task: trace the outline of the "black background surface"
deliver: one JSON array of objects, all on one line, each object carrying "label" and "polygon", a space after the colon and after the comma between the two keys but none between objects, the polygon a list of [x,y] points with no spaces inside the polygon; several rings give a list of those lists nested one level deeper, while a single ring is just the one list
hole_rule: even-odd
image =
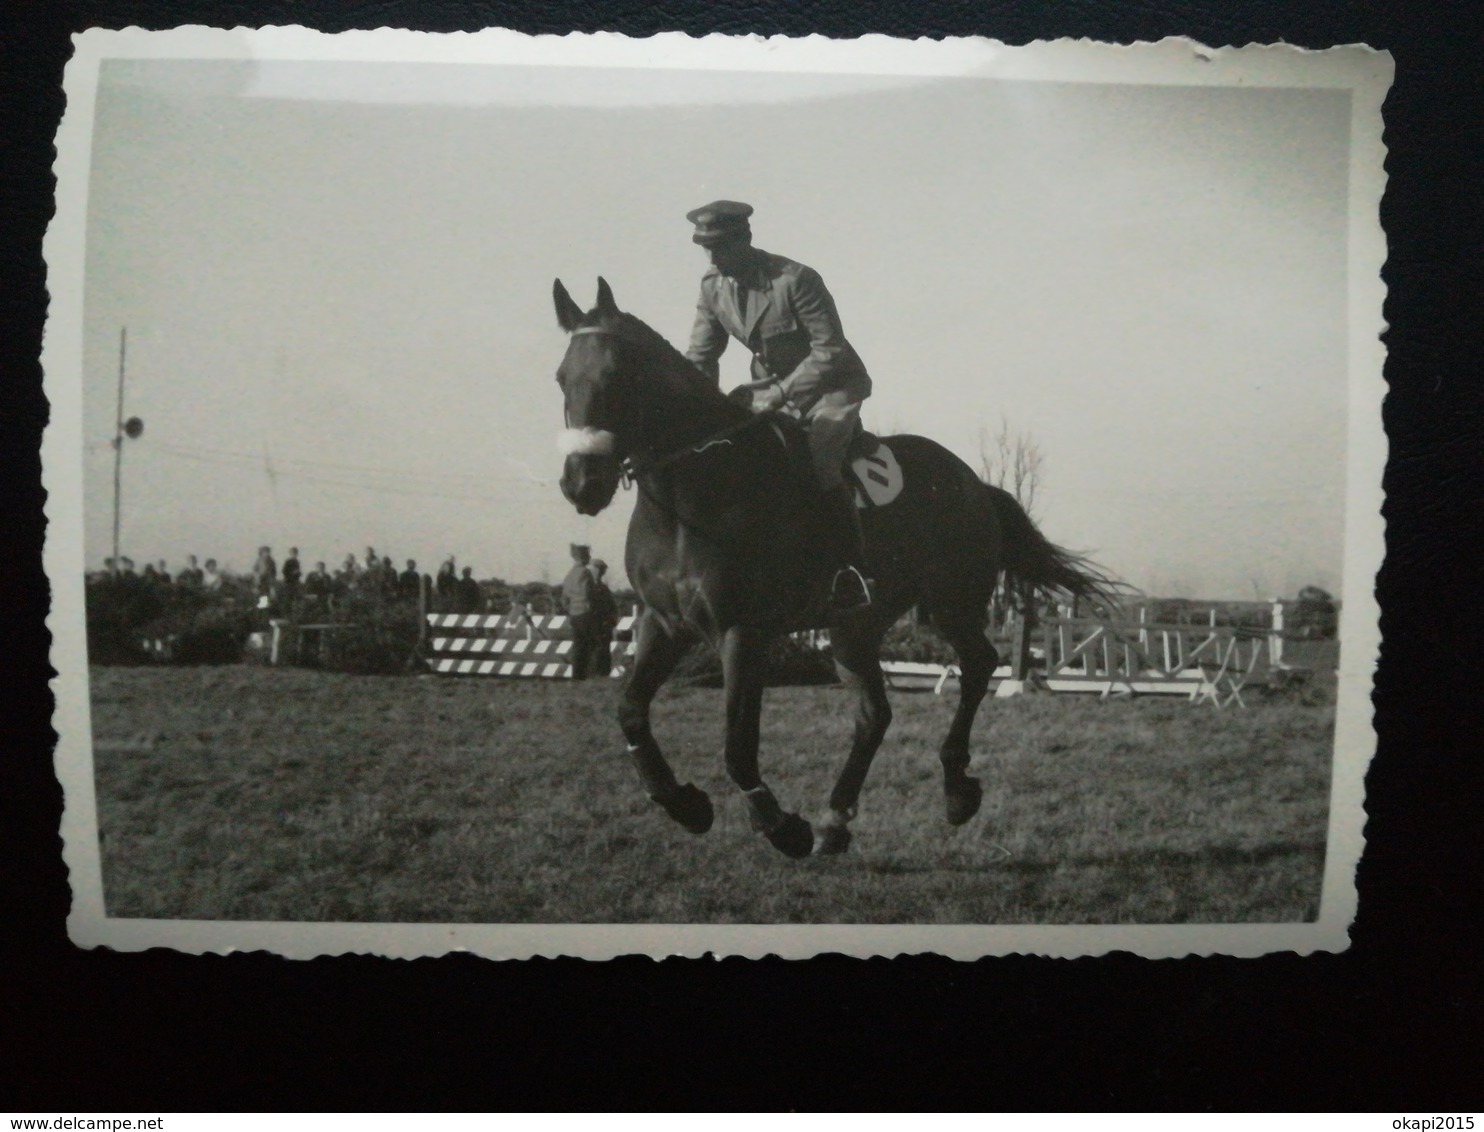
[{"label": "black background surface", "polygon": [[[1073,0],[779,4],[736,0],[595,0],[591,3],[81,1],[53,4],[20,2],[0,11],[0,207],[4,214],[1,451],[4,464],[0,685],[7,697],[0,723],[0,1108],[51,1112],[249,1109],[832,1107],[1375,1109],[1453,1111],[1481,1104],[1480,834],[1481,523],[1484,491],[1481,394],[1484,42],[1462,4]],[[1282,40],[1313,48],[1360,41],[1392,51],[1398,73],[1385,107],[1389,183],[1381,215],[1388,236],[1387,561],[1378,583],[1385,640],[1376,696],[1380,751],[1368,779],[1368,836],[1352,950],[1338,956],[1146,961],[1125,955],[1074,961],[1009,958],[962,964],[931,957],[892,960],[491,962],[465,957],[399,963],[363,956],[290,963],[267,955],[216,957],[76,951],[65,938],[68,889],[57,830],[62,797],[51,771],[38,441],[46,413],[38,361],[45,306],[41,241],[51,210],[51,164],[70,34],[88,27],[184,25],[302,24],[328,31],[388,25],[443,31],[498,25],[529,32],[588,31],[932,36],[985,34],[1012,44],[1061,35],[1124,42],[1186,34],[1213,46]]]}]

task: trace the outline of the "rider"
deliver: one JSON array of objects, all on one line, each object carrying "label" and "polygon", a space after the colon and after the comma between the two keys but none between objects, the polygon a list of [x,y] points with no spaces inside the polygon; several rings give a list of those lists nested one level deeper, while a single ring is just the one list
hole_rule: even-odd
[{"label": "rider", "polygon": [[807,432],[812,463],[831,527],[837,532],[836,561],[844,563],[831,584],[830,607],[846,610],[871,603],[864,572],[861,529],[853,492],[841,475],[848,448],[860,425],[860,404],[871,393],[871,380],[859,356],[844,337],[834,301],[815,269],[753,247],[749,219],[752,206],[722,199],[689,212],[686,218],[695,226],[692,241],[707,250],[712,264],[703,277],[687,358],[719,383],[718,360],[732,336],[752,351],[753,412],[781,409],[798,417]]}]

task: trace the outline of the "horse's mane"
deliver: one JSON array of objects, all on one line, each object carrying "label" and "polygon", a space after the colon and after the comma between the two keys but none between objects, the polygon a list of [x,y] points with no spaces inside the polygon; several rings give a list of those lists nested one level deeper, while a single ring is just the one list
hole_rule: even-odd
[{"label": "horse's mane", "polygon": [[664,337],[635,315],[625,312],[621,314],[620,332],[622,337],[649,353],[655,374],[663,380],[672,393],[713,401],[726,402],[726,397],[715,384]]}]

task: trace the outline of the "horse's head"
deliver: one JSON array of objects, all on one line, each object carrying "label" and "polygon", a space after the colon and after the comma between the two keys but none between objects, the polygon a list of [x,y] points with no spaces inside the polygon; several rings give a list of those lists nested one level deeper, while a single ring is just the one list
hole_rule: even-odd
[{"label": "horse's head", "polygon": [[640,416],[633,375],[626,366],[621,331],[623,317],[605,280],[598,279],[598,304],[585,315],[572,299],[559,279],[554,284],[553,292],[558,323],[570,336],[567,350],[556,376],[564,395],[566,427],[559,438],[565,459],[560,489],[581,514],[596,515],[611,502],[620,479],[624,459],[638,442]]}]

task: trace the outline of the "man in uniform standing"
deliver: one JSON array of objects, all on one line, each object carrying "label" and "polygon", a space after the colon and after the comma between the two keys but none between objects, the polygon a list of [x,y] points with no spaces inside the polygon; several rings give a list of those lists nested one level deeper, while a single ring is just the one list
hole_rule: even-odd
[{"label": "man in uniform standing", "polygon": [[612,672],[612,653],[613,637],[618,621],[618,612],[615,598],[605,580],[607,565],[603,559],[593,559],[589,566],[593,581],[590,596],[591,631],[592,635],[591,670],[594,675],[607,678]]},{"label": "man in uniform standing", "polygon": [[570,661],[573,680],[585,680],[590,672],[593,646],[592,605],[593,575],[589,568],[590,548],[585,545],[572,544],[569,549],[574,563],[563,581],[562,595],[572,634]]},{"label": "man in uniform standing", "polygon": [[829,597],[830,608],[842,611],[871,603],[865,576],[861,530],[853,490],[845,483],[842,471],[849,444],[859,429],[860,404],[871,393],[871,380],[859,356],[845,338],[832,296],[815,269],[753,247],[749,220],[751,205],[721,199],[686,214],[694,228],[692,240],[707,251],[712,264],[703,277],[687,358],[719,383],[718,360],[732,337],[752,351],[752,411],[782,410],[798,417],[807,432],[813,468],[836,544],[828,548],[838,566]]}]

